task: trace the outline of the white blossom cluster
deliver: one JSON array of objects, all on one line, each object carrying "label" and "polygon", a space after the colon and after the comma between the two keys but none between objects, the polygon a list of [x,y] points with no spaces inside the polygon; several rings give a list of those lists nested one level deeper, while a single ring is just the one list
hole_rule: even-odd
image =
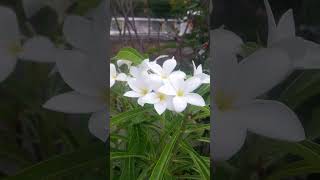
[{"label": "white blossom cluster", "polygon": [[161,115],[166,110],[181,112],[185,110],[188,104],[199,106],[205,106],[205,102],[202,96],[194,92],[198,88],[203,84],[210,84],[210,75],[203,73],[202,65],[196,66],[193,61],[194,73],[193,71],[193,76],[187,78],[186,73],[180,70],[175,70],[178,62],[173,58],[165,60],[162,66],[159,64],[157,59],[153,61],[145,60],[140,64],[136,66],[131,66],[131,62],[126,60],[118,60],[117,65],[119,67],[126,63],[129,68],[129,74],[119,73],[118,72],[114,64],[110,64],[110,87],[112,87],[116,81],[126,81],[131,90],[126,92],[124,96],[133,98],[137,98],[137,103],[142,106],[147,103],[153,105],[157,113]]}]

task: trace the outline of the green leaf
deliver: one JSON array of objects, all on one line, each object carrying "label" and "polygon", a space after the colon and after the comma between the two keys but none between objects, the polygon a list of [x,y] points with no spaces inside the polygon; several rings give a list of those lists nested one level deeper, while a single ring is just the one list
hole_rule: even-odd
[{"label": "green leaf", "polygon": [[320,154],[312,148],[309,147],[304,144],[305,142],[298,143],[296,142],[278,141],[272,140],[274,141],[270,141],[270,146],[277,149],[282,152],[285,152],[300,156],[301,157],[305,160],[311,163],[318,163],[320,160]]},{"label": "green leaf", "polygon": [[185,152],[189,154],[195,165],[197,169],[203,180],[209,180],[210,178],[210,171],[209,164],[205,162],[205,160],[189,145],[186,142],[182,141],[180,145]]},{"label": "green leaf", "polygon": [[189,133],[193,132],[198,131],[210,130],[210,124],[188,124],[190,125],[186,125],[186,130],[183,132],[188,133]]},{"label": "green leaf", "polygon": [[113,59],[119,60],[120,59],[124,60],[128,60],[132,62],[132,63],[136,65],[140,64],[143,60],[147,58],[147,57],[138,52],[136,49],[128,47],[124,48],[122,48]]},{"label": "green leaf", "polygon": [[137,108],[135,109],[121,113],[118,114],[112,117],[110,122],[111,126],[117,125],[122,123],[126,123],[124,122],[129,121],[133,119],[131,118],[136,118],[136,117],[141,115],[150,110],[149,108]]},{"label": "green leaf", "polygon": [[149,158],[143,155],[130,153],[126,152],[112,152],[110,153],[111,159],[111,160],[118,159],[133,158],[138,158],[146,160],[150,160]]},{"label": "green leaf", "polygon": [[13,176],[7,178],[4,180],[10,180],[43,179],[48,178],[54,176],[59,176],[60,174],[64,174],[71,171],[77,170],[77,168],[85,168],[87,169],[93,166],[92,165],[91,162],[99,160],[106,164],[107,158],[106,148],[103,143],[99,142],[100,143],[92,144],[87,147],[81,149],[75,152],[65,154],[54,157],[45,161],[39,163],[33,166],[28,168]]},{"label": "green leaf", "polygon": [[304,175],[312,173],[319,173],[320,171],[320,167],[319,165],[317,166],[313,164],[309,164],[307,161],[303,160],[292,163],[291,163],[283,167],[283,166],[279,169],[272,172],[265,180],[280,180],[287,177],[291,177],[300,175]]},{"label": "green leaf", "polygon": [[169,141],[164,148],[164,149],[161,154],[160,157],[156,163],[156,164],[152,171],[151,175],[149,179],[152,180],[162,180],[164,176],[164,174],[167,170],[168,169],[169,161],[172,155],[172,152],[181,133],[181,128],[183,121],[184,120],[180,120],[180,122],[176,128],[176,130],[174,134],[171,137]]}]

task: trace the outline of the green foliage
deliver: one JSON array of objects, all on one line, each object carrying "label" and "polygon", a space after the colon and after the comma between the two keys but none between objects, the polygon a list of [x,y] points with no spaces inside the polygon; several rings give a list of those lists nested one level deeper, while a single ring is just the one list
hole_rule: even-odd
[{"label": "green foliage", "polygon": [[91,144],[87,147],[82,148],[74,152],[68,153],[51,158],[45,161],[41,162],[26,169],[14,176],[9,177],[4,180],[16,180],[35,179],[39,179],[56,180],[63,177],[66,177],[71,174],[82,174],[83,170],[87,171],[91,169],[91,170],[95,168],[100,168],[102,178],[105,174],[105,169],[104,169],[107,158],[105,145],[100,142],[95,144]]},{"label": "green foliage", "polygon": [[112,60],[114,61],[119,60],[127,60],[132,61],[132,63],[136,65],[141,63],[144,59],[148,58],[148,56],[142,54],[135,49],[134,48],[126,47],[127,48],[122,48],[116,55]]},{"label": "green foliage", "polygon": [[[111,148],[111,164],[110,168],[112,180],[136,179],[141,180],[149,179],[153,180],[172,179],[210,179],[209,152],[203,152],[203,148],[209,146],[208,141],[203,142],[200,140],[209,139],[209,133],[210,126],[207,121],[210,116],[210,112],[209,107],[190,107],[183,113],[166,112],[161,116],[156,113],[154,109],[148,106],[142,107],[137,107],[136,102],[126,101],[121,97],[123,89],[119,92],[118,88],[112,89],[111,94],[112,99],[118,99],[120,102],[114,109],[111,119],[111,138],[110,142]],[[205,95],[209,93],[209,88],[202,88],[197,91]]]}]

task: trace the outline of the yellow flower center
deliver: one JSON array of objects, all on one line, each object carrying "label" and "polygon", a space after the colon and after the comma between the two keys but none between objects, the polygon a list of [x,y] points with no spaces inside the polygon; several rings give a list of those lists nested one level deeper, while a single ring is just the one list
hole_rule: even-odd
[{"label": "yellow flower center", "polygon": [[180,89],[177,91],[177,96],[181,96],[179,97],[184,96],[184,91]]},{"label": "yellow flower center", "polygon": [[144,95],[148,94],[148,92],[149,92],[147,88],[142,88],[141,90],[141,94]]},{"label": "yellow flower center", "polygon": [[216,98],[215,98],[217,106],[221,111],[226,111],[232,109],[235,98],[234,96],[228,96],[224,93],[221,91],[217,91],[216,94]]},{"label": "yellow flower center", "polygon": [[165,101],[166,99],[166,95],[162,93],[158,93],[157,95],[160,100],[161,101]]},{"label": "yellow flower center", "polygon": [[162,79],[167,79],[169,77],[167,75],[163,74],[161,76]]}]

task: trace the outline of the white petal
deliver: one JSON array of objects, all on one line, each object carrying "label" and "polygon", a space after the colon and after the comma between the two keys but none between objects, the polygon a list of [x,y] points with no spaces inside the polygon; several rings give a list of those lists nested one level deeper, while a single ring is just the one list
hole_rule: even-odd
[{"label": "white petal", "polygon": [[168,75],[169,74],[173,71],[177,64],[176,60],[174,59],[168,59],[170,60],[166,60],[163,64],[163,72]]},{"label": "white petal", "polygon": [[162,86],[163,84],[163,79],[161,78],[162,77],[156,74],[151,74],[149,75],[148,76],[148,77],[150,81],[150,83],[152,83],[156,85],[153,89],[156,90]]},{"label": "white petal", "polygon": [[157,103],[153,105],[155,106],[154,107],[157,113],[160,115],[166,110],[167,106],[167,104],[165,103]]},{"label": "white petal", "polygon": [[210,75],[209,75],[202,73],[203,74],[199,74],[201,75],[199,76],[201,80],[201,83],[208,84],[210,83]]},{"label": "white petal", "polygon": [[104,81],[96,77],[99,76],[104,76],[109,77],[106,75],[100,74],[96,68],[93,68],[89,61],[88,62],[87,56],[80,52],[76,51],[60,51],[57,56],[57,65],[59,72],[64,80],[69,86],[75,90],[84,94],[93,95],[101,95],[102,91],[107,90],[107,82],[111,80],[108,79]]},{"label": "white petal", "polygon": [[115,79],[114,78],[110,78],[110,87],[114,87],[113,86],[115,83]]},{"label": "white petal", "polygon": [[187,101],[185,97],[181,97],[177,96],[173,98],[173,105],[176,112],[180,112],[184,111],[187,106]]},{"label": "white petal", "polygon": [[0,47],[4,47],[2,46],[8,47],[12,46],[15,43],[19,43],[20,39],[20,34],[17,20],[15,12],[8,8],[4,7],[0,7],[0,27],[1,25],[0,32]]},{"label": "white petal", "polygon": [[181,79],[185,79],[186,78],[186,74],[182,71],[178,70],[179,71],[175,71],[170,74],[169,78],[170,80],[174,78]]},{"label": "white petal", "polygon": [[292,65],[287,54],[281,51],[276,49],[269,49],[262,49],[257,51],[253,54],[248,57],[239,64],[239,70],[237,75],[237,79],[233,82],[233,88],[231,89],[237,93],[239,99],[247,99],[254,98],[261,95],[265,93],[286,78],[292,69]]},{"label": "white petal", "polygon": [[23,59],[24,60],[29,60],[37,62],[55,62],[56,58],[56,52],[57,52],[54,45],[48,38],[41,36],[37,36],[30,39],[23,45],[23,52],[19,54],[19,57]]},{"label": "white petal", "polygon": [[276,101],[259,100],[254,102],[254,103],[242,108],[243,113],[247,114],[247,118],[243,118],[246,122],[249,131],[251,131],[260,135],[281,140],[296,141],[301,141],[305,139],[304,129],[300,121],[293,111],[285,105],[281,103]]},{"label": "white petal", "polygon": [[242,125],[245,124],[237,119],[237,112],[232,112],[224,113],[216,111],[213,115],[212,121],[213,120],[211,127],[211,144],[210,142],[211,157],[216,161],[222,161],[230,159],[234,155],[240,150],[244,143],[246,138],[246,128]]},{"label": "white petal", "polygon": [[94,47],[92,37],[92,24],[90,21],[79,16],[68,16],[65,20],[64,22],[63,31],[66,38],[68,42],[72,44],[75,47],[79,49],[87,51]]},{"label": "white petal", "polygon": [[134,79],[130,79],[129,81],[128,79],[128,84],[131,89],[137,92],[140,92],[139,83],[138,85],[138,80]]},{"label": "white petal", "polygon": [[243,42],[241,38],[234,33],[233,32],[222,29],[215,29],[210,32],[210,41],[212,42],[212,46],[215,51],[218,54],[216,55],[227,54],[232,54],[234,55],[240,52]]},{"label": "white petal", "polygon": [[173,101],[173,97],[172,96],[168,96],[165,102],[167,106],[167,109],[171,111],[175,111],[174,108]]},{"label": "white petal", "polygon": [[305,56],[302,60],[295,63],[296,68],[301,69],[319,69],[320,67],[320,45],[319,45],[315,43],[314,42],[314,46],[308,48]]},{"label": "white petal", "polygon": [[108,118],[109,120],[109,115],[107,111],[101,111],[93,113],[93,114],[90,118],[88,125],[89,131],[95,136],[104,142],[106,141],[109,135],[109,130],[108,125],[109,123]]},{"label": "white petal", "polygon": [[307,41],[301,38],[297,37],[293,38],[290,38],[284,39],[278,42],[272,44],[273,49],[274,48],[278,48],[283,50],[286,51],[294,64],[297,63],[302,63],[303,57],[306,55],[307,51],[307,50],[310,45]]},{"label": "white petal", "polygon": [[44,108],[56,111],[70,113],[89,113],[98,111],[103,109],[106,108],[105,103],[103,100],[97,97],[88,96],[80,94],[76,92],[72,91],[67,93],[61,94],[53,97],[49,100],[43,105]]},{"label": "white petal", "polygon": [[130,70],[130,74],[134,77],[138,77],[140,73],[138,68],[134,66],[131,66],[129,72]]},{"label": "white petal", "polygon": [[17,58],[13,56],[9,55],[7,51],[4,51],[4,49],[0,49],[0,82],[6,79],[14,70],[15,66],[17,62]]},{"label": "white petal", "polygon": [[205,106],[205,102],[203,98],[199,94],[193,93],[188,93],[186,96],[187,102],[190,104],[197,106]]},{"label": "white petal", "polygon": [[148,65],[151,70],[155,73],[159,75],[162,75],[162,67],[158,64],[155,62],[149,62]]},{"label": "white petal", "polygon": [[171,84],[173,88],[177,91],[180,90],[184,90],[185,88],[185,80],[183,78],[176,76],[170,76],[169,80],[169,84]]},{"label": "white petal", "polygon": [[292,9],[289,10],[283,14],[279,21],[277,28],[275,34],[276,32],[276,39],[273,39],[273,41],[277,41],[283,39],[295,37],[295,26]]},{"label": "white petal", "polygon": [[116,76],[117,73],[116,68],[114,64],[110,63],[110,76]]},{"label": "white petal", "polygon": [[160,59],[170,57],[167,55],[161,55],[159,56],[155,59],[154,60],[155,62]]},{"label": "white petal", "polygon": [[156,93],[150,93],[144,96],[143,97],[143,101],[146,103],[152,104],[159,103],[160,99],[157,95]]},{"label": "white petal", "polygon": [[118,75],[116,79],[118,81],[127,81],[127,75],[123,73],[122,73],[118,74]]},{"label": "white petal", "polygon": [[201,85],[201,81],[200,78],[194,77],[192,77],[188,79],[185,81],[185,92],[192,92],[196,89]]},{"label": "white petal", "polygon": [[141,96],[142,95],[134,91],[129,91],[125,93],[124,96],[129,97],[136,98]]},{"label": "white petal", "polygon": [[[240,50],[243,43],[241,39],[233,33],[222,29],[218,29],[216,30],[210,31],[210,59],[212,63],[212,71],[213,83],[216,85],[212,88],[225,91],[229,89],[232,89],[233,83],[231,83],[235,81],[238,68],[237,58],[236,55]],[[229,46],[231,47],[229,50]]]},{"label": "white petal", "polygon": [[265,8],[266,6],[266,11],[268,19],[268,45],[272,44],[276,38],[276,24],[274,16],[272,10],[268,1],[269,0],[264,0]]},{"label": "white petal", "polygon": [[168,83],[164,85],[158,89],[158,91],[164,94],[169,95],[176,95],[176,89],[169,83]]},{"label": "white petal", "polygon": [[138,98],[137,102],[140,106],[144,106],[145,102],[144,103],[143,97],[139,97],[141,98]]},{"label": "white petal", "polygon": [[203,70],[202,69],[202,65],[200,64],[197,68],[195,74],[202,74]]}]

